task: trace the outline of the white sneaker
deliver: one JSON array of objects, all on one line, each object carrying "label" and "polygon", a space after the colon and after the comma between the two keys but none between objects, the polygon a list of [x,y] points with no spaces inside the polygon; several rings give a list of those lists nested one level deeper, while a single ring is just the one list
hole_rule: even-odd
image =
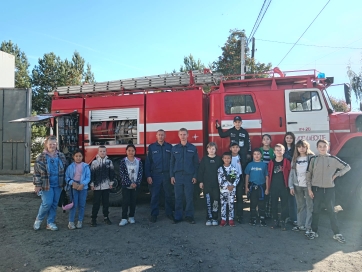
[{"label": "white sneaker", "polygon": [[125,226],[127,223],[128,225],[128,223],[127,219],[122,219],[119,224],[119,226]]},{"label": "white sneaker", "polygon": [[77,229],[81,229],[82,227],[82,221],[78,221],[76,227]]},{"label": "white sneaker", "polygon": [[315,232],[311,231],[307,237],[308,239],[312,240],[319,237],[319,235]]},{"label": "white sneaker", "polygon": [[33,226],[34,230],[39,230],[42,222],[41,220],[35,220],[34,225]]},{"label": "white sneaker", "polygon": [[135,222],[135,221],[134,217],[129,217],[129,221],[128,219],[129,223],[134,224]]},{"label": "white sneaker", "polygon": [[305,234],[307,236],[313,231],[309,228],[307,228]]},{"label": "white sneaker", "polygon": [[48,223],[46,229],[54,231],[57,231],[58,229],[58,228],[55,223],[50,223],[49,225]]},{"label": "white sneaker", "polygon": [[68,228],[69,230],[73,230],[77,228],[76,227],[74,223],[75,222],[69,222],[68,224]]},{"label": "white sneaker", "polygon": [[212,220],[212,225],[214,226],[218,226],[218,221],[216,220]]},{"label": "white sneaker", "polygon": [[212,226],[212,221],[211,220],[207,220],[206,222],[206,226]]},{"label": "white sneaker", "polygon": [[334,239],[341,243],[345,243],[346,242],[342,234],[336,234],[333,236],[333,240]]}]

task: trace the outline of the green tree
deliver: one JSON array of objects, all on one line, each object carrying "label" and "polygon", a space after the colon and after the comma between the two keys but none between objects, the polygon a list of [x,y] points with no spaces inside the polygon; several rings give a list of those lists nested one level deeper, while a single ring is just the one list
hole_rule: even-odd
[{"label": "green tree", "polygon": [[[232,29],[223,47],[221,47],[222,53],[217,60],[212,63],[212,70],[220,72],[224,75],[236,75],[241,73],[240,67],[241,63],[241,39],[246,37],[244,30]],[[264,64],[266,63],[255,62],[255,60],[250,58],[247,48],[246,50],[245,65],[251,68],[245,73],[250,74],[260,74],[270,70],[272,66],[272,63]]]},{"label": "green tree", "polygon": [[180,72],[186,72],[192,70],[202,70],[207,67],[202,63],[200,59],[199,59],[196,61],[191,53],[189,56],[185,56],[184,59],[184,65],[181,65],[180,70]]},{"label": "green tree", "polygon": [[359,73],[357,73],[352,70],[350,65],[348,65],[347,68],[347,74],[350,80],[351,89],[354,91],[357,101],[362,101],[362,67],[361,70]]},{"label": "green tree", "polygon": [[27,58],[25,52],[21,51],[19,47],[10,40],[8,41],[3,41],[0,46],[0,50],[7,53],[11,54],[15,56],[15,87],[18,88],[30,88],[31,86],[31,78],[30,78],[28,69],[30,65]]},{"label": "green tree", "polygon": [[94,75],[91,70],[91,67],[88,63],[85,69],[85,60],[81,57],[79,53],[75,51],[70,61],[66,59],[63,61],[60,57],[55,55],[53,52],[44,54],[43,58],[38,60],[38,65],[36,65],[32,71],[33,97],[33,110],[39,113],[46,113],[50,111],[51,97],[47,94],[52,91],[57,87],[63,86],[78,85],[82,84],[83,82],[92,83],[94,82]]},{"label": "green tree", "polygon": [[330,97],[331,102],[333,107],[336,112],[347,112],[349,111],[349,107],[346,102],[345,100],[336,98],[334,97]]}]

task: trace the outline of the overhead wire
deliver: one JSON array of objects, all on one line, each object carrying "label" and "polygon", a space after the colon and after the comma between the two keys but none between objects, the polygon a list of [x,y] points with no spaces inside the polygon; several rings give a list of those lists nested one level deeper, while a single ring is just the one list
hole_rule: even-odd
[{"label": "overhead wire", "polygon": [[292,50],[299,41],[311,26],[328,4],[329,4],[330,0],[327,1],[327,2],[317,15],[309,25],[306,29],[301,35],[298,39],[293,45],[290,49],[282,59],[277,66],[279,66]]},{"label": "overhead wire", "polygon": [[[357,47],[339,46],[335,46],[321,45],[303,44],[296,44],[298,46],[316,47],[326,48],[343,49],[356,49],[361,50],[362,48],[362,47]],[[295,43],[290,42],[278,41],[262,39],[260,39],[259,38],[255,40],[261,41],[274,43],[285,44],[293,44]]]},{"label": "overhead wire", "polygon": [[264,2],[261,9],[260,10],[259,14],[256,20],[252,30],[249,36],[249,38],[247,42],[248,45],[254,36],[260,25],[272,1],[272,0],[264,0]]}]

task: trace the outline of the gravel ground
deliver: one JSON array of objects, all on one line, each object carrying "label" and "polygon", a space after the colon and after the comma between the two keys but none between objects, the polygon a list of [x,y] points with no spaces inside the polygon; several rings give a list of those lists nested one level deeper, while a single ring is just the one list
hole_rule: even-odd
[{"label": "gravel ground", "polygon": [[[44,222],[40,231],[34,231],[32,227],[41,199],[34,194],[30,176],[0,176],[0,271],[176,271],[325,271],[361,271],[362,263],[362,234],[361,211],[339,213],[340,228],[346,239],[347,244],[341,244],[333,240],[328,218],[325,213],[321,217],[319,239],[307,240],[303,234],[291,231],[291,226],[287,231],[273,230],[268,227],[254,227],[244,224],[233,227],[205,226],[205,213],[202,200],[198,200],[195,217],[196,225],[191,225],[185,222],[174,225],[164,215],[162,210],[158,221],[153,224],[148,221],[149,212],[148,196],[143,196],[139,200],[136,212],[136,224],[119,227],[121,209],[117,207],[110,207],[110,218],[113,224],[109,226],[103,223],[100,216],[98,228],[89,227],[91,207],[91,203],[87,204],[83,229],[71,231],[67,229],[67,213],[63,213],[59,208],[56,222],[61,230],[55,232],[46,230]],[[250,216],[246,210],[246,217]]]}]

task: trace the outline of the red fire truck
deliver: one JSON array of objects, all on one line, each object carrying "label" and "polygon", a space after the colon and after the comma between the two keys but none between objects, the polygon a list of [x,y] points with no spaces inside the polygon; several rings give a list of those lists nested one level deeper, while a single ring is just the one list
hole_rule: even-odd
[{"label": "red fire truck", "polygon": [[[125,156],[125,147],[131,140],[137,148],[137,155],[142,158],[146,157],[147,146],[156,140],[155,136],[157,129],[164,129],[166,133],[166,140],[172,144],[179,143],[178,130],[183,127],[189,130],[189,141],[198,148],[200,159],[204,154],[207,143],[212,141],[218,144],[218,154],[228,150],[229,139],[220,139],[215,125],[218,120],[224,130],[233,127],[233,119],[237,114],[243,118],[242,126],[249,131],[253,148],[260,147],[262,134],[267,133],[272,136],[272,144],[281,143],[286,132],[291,130],[296,136],[297,140],[306,139],[314,150],[319,139],[325,139],[331,142],[331,154],[339,156],[351,165],[352,171],[337,181],[339,199],[346,205],[352,198],[362,202],[361,162],[362,146],[362,112],[343,113],[334,111],[326,90],[333,82],[333,78],[326,78],[314,70],[294,71],[282,73],[277,67],[274,70],[262,77],[251,77],[243,80],[240,76],[224,76],[207,70],[168,74],[82,85],[56,88],[51,94],[52,98],[51,114],[23,119],[18,121],[29,121],[51,119],[53,133],[58,136],[59,149],[69,156],[76,147],[84,149],[86,163],[90,163],[96,157],[98,145],[107,145],[107,155],[118,165],[121,158]],[[114,190],[113,201],[119,196],[119,188]]]}]

